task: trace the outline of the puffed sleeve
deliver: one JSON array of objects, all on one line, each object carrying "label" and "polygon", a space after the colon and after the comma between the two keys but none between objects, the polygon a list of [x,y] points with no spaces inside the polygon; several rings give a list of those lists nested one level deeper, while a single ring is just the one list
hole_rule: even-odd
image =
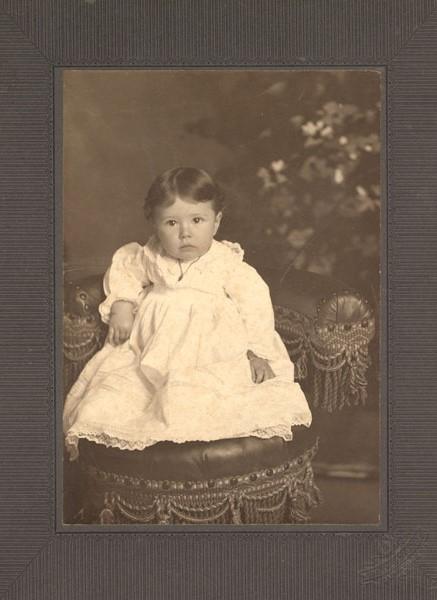
[{"label": "puffed sleeve", "polygon": [[137,243],[131,243],[122,247],[115,252],[110,266],[106,272],[104,277],[103,286],[106,297],[105,301],[100,304],[99,309],[102,320],[107,323],[113,302],[120,300],[132,302],[137,307],[144,294],[144,287],[150,283],[148,280],[145,267],[145,260],[143,247]]},{"label": "puffed sleeve", "polygon": [[225,285],[225,290],[227,294],[236,304],[244,322],[248,336],[250,350],[260,357],[270,360],[276,359],[278,354],[277,345],[275,341],[276,335],[274,323],[274,313],[268,286],[253,267],[244,262],[235,263],[234,268],[230,274]]}]

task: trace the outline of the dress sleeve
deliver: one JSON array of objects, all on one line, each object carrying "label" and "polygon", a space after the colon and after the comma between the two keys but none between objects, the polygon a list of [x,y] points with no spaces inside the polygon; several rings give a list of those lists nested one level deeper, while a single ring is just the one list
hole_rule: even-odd
[{"label": "dress sleeve", "polygon": [[136,243],[131,243],[122,247],[116,251],[113,257],[112,262],[105,274],[103,282],[104,291],[107,297],[99,306],[99,311],[102,319],[106,324],[109,320],[109,316],[112,304],[118,300],[122,300],[131,302],[137,307],[143,297],[144,289],[149,283],[146,272],[144,261],[145,260],[143,247]]},{"label": "dress sleeve", "polygon": [[274,313],[268,286],[253,267],[241,261],[232,271],[225,286],[225,292],[236,304],[244,322],[248,336],[249,349],[262,358],[272,360],[277,358],[277,348],[275,342]]}]

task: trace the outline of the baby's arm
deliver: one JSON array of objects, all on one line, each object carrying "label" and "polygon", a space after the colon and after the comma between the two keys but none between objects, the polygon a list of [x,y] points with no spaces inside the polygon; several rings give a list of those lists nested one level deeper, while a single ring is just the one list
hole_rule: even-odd
[{"label": "baby's arm", "polygon": [[246,263],[240,262],[234,269],[226,285],[226,292],[237,305],[245,325],[248,336],[248,350],[247,354],[250,364],[253,382],[258,383],[273,378],[275,375],[268,361],[275,358],[276,352],[273,342],[275,333],[274,326],[274,315],[268,286],[258,274],[255,269]]},{"label": "baby's arm", "polygon": [[108,342],[113,345],[118,345],[124,343],[129,337],[131,333],[136,311],[136,308],[133,303],[123,300],[119,300],[112,303],[109,319],[109,327],[107,341]]},{"label": "baby's arm", "polygon": [[143,247],[136,243],[131,243],[121,248],[114,254],[111,265],[106,272],[103,285],[106,296],[105,301],[98,307],[103,321],[109,324],[107,342],[117,346],[127,340],[132,329],[136,311],[144,295],[144,286],[149,283],[146,274]]}]

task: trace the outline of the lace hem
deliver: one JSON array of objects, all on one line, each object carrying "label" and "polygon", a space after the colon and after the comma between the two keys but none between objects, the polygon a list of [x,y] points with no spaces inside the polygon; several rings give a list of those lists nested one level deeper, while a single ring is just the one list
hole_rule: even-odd
[{"label": "lace hem", "polygon": [[[124,450],[142,450],[163,441],[169,441],[180,444],[197,441],[210,442],[226,438],[208,438],[204,437],[196,439],[189,439],[175,436],[170,439],[154,439],[150,438],[146,441],[134,440],[127,440],[101,432],[97,433],[81,431],[66,435],[65,444],[68,451],[73,448],[77,450],[80,437],[95,443]],[[309,427],[311,423],[307,418],[295,418],[291,425],[280,425],[229,435],[227,439],[233,439],[253,436],[265,439],[273,437],[281,437],[286,441],[291,441],[293,438],[293,434],[290,428],[301,425]]]}]

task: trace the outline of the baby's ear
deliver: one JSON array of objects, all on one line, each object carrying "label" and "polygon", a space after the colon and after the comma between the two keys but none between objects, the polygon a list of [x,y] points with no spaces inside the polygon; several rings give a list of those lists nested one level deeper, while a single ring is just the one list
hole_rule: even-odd
[{"label": "baby's ear", "polygon": [[221,211],[216,214],[215,221],[214,235],[216,234],[220,225],[222,218],[223,215]]}]

